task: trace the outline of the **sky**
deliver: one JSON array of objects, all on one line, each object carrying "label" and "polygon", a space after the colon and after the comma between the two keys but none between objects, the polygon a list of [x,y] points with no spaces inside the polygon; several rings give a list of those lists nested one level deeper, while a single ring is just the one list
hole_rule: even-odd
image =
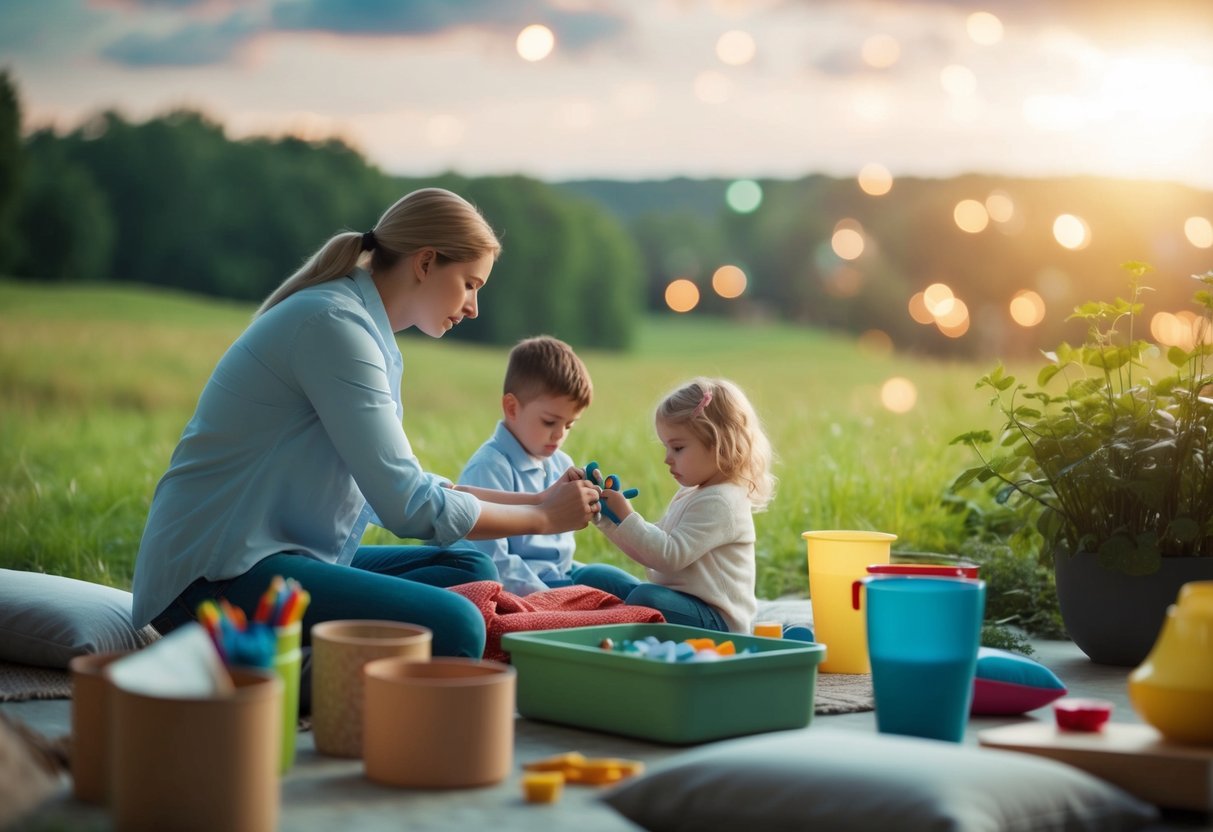
[{"label": "sky", "polygon": [[1213,190],[1213,0],[465,0],[0,0],[0,63],[16,80],[27,127],[70,129],[105,108],[137,121],[181,107],[205,111],[232,136],[297,134],[310,138],[341,137],[390,173],[419,177],[450,170],[469,175],[520,173],[551,181],[587,178],[637,180],[675,177],[794,178],[816,173],[847,177],[874,163],[896,176],[944,177],[969,172],[1024,176],[1093,175],[1170,180]]}]

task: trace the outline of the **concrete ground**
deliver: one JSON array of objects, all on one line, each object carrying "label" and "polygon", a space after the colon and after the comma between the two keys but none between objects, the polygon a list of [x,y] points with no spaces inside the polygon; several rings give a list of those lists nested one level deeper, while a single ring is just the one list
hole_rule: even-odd
[{"label": "concrete ground", "polygon": [[[521,763],[574,749],[588,756],[611,756],[638,759],[651,765],[685,749],[559,726],[519,718],[516,723],[515,769],[502,784],[484,788],[447,791],[416,791],[379,786],[363,778],[361,761],[329,758],[315,753],[311,732],[299,734],[297,764],[282,782],[281,830],[296,832],[400,830],[576,830],[580,832],[633,832],[638,828],[598,801],[594,787],[566,786],[561,800],[553,805],[528,805],[521,798]],[[1074,695],[1104,698],[1115,703],[1113,722],[1140,723],[1127,700],[1127,669],[1093,664],[1069,641],[1033,641],[1037,659],[1057,673]],[[112,828],[106,810],[77,802],[71,797],[70,783],[65,779],[58,793],[19,828],[23,832],[45,832],[68,829],[106,830]],[[64,700],[0,703],[0,709],[52,738],[68,732],[71,702]],[[874,712],[815,717],[805,732],[805,742],[812,742],[814,727],[826,726],[870,733],[876,731]],[[1213,818],[1191,814],[1168,813],[1158,829],[1213,830]],[[977,732],[1021,718],[972,718],[964,741],[975,744]],[[1029,713],[1024,719],[1053,720],[1048,707]]]}]

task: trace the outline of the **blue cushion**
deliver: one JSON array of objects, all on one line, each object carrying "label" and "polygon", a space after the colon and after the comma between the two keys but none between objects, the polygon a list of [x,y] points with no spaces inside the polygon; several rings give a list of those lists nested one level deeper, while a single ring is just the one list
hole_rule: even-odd
[{"label": "blue cushion", "polygon": [[1067,688],[1050,669],[1026,656],[997,648],[979,647],[971,713],[975,715],[1017,715],[1043,706],[1067,694]]}]

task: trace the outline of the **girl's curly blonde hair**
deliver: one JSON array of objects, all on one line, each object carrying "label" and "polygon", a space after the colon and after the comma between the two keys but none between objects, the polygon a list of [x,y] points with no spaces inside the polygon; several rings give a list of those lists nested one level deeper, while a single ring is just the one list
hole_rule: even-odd
[{"label": "girl's curly blonde hair", "polygon": [[717,466],[729,481],[745,485],[755,511],[764,511],[774,494],[776,479],[771,471],[774,456],[771,446],[753,406],[739,387],[729,380],[698,377],[670,392],[657,406],[655,419],[670,425],[685,426],[715,454]]}]

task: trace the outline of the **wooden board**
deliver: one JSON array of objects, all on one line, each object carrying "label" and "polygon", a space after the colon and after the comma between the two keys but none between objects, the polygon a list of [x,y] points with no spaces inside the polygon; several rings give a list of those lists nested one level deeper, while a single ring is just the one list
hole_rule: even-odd
[{"label": "wooden board", "polygon": [[978,732],[978,743],[983,746],[1035,754],[1067,763],[1111,783],[1140,798],[1163,807],[1213,812],[1213,746],[1186,746],[1168,742],[1152,727],[1145,725],[1109,723],[1100,732],[1086,733],[1059,730],[1052,722],[1032,721]]}]

